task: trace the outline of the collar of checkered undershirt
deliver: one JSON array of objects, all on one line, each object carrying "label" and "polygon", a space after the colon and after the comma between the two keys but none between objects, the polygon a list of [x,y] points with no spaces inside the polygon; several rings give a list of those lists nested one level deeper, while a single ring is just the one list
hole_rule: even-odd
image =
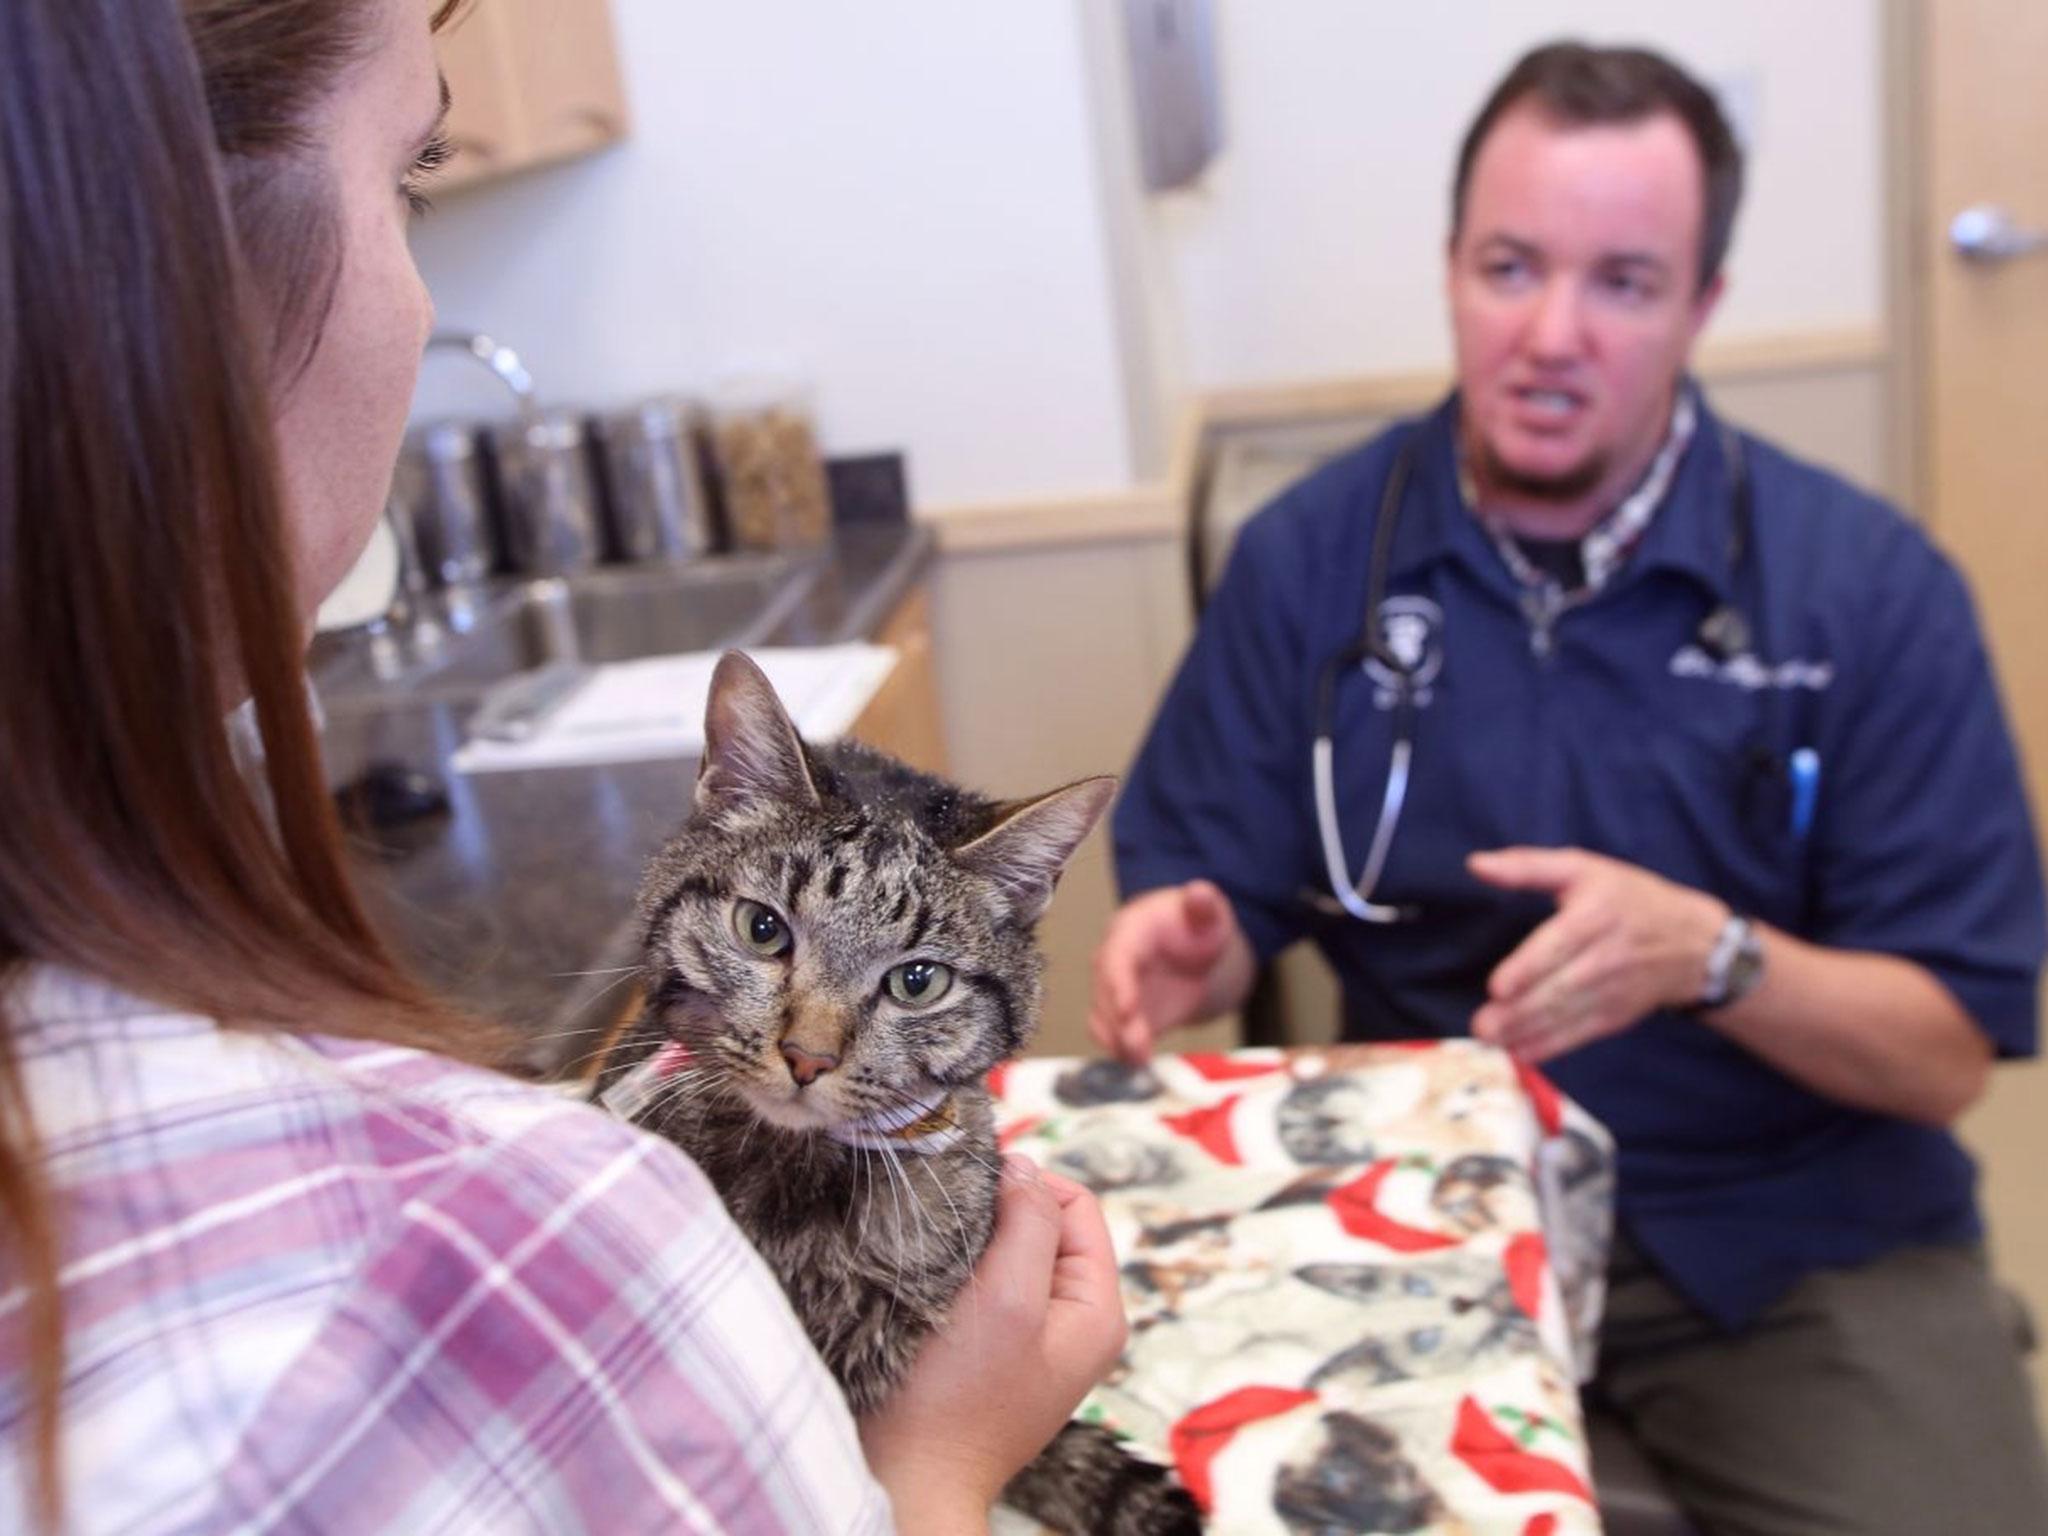
[{"label": "collar of checkered undershirt", "polygon": [[[1583,580],[1579,586],[1567,591],[1555,577],[1537,568],[1517,543],[1504,521],[1481,510],[1477,512],[1501,557],[1521,587],[1539,597],[1552,612],[1585,601],[1603,589],[1639,545],[1664,500],[1697,423],[1697,411],[1689,388],[1679,387],[1665,439],[1637,487],[1579,541]],[[1468,509],[1478,509],[1477,489],[1467,456],[1461,446],[1458,456],[1458,491]]]}]

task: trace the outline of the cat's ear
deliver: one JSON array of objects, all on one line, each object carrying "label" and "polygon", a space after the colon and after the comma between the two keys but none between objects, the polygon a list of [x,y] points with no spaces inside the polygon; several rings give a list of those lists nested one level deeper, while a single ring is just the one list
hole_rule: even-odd
[{"label": "cat's ear", "polygon": [[701,808],[742,805],[758,800],[812,805],[818,798],[798,733],[764,673],[749,657],[735,650],[722,655],[713,673],[705,719],[705,750],[695,788],[695,803]]},{"label": "cat's ear", "polygon": [[995,827],[953,852],[956,863],[997,883],[1008,897],[1014,915],[1024,923],[1034,922],[1044,912],[1063,867],[1109,805],[1116,788],[1116,779],[1106,776],[1087,779],[1010,807]]}]

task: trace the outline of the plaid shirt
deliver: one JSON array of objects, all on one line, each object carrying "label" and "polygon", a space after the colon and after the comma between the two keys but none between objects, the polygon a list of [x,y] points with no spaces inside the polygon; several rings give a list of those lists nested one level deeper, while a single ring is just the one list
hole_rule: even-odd
[{"label": "plaid shirt", "polygon": [[[1679,386],[1664,441],[1636,488],[1578,542],[1584,582],[1571,591],[1542,571],[1523,553],[1505,522],[1481,509],[1480,515],[1502,559],[1548,624],[1564,611],[1590,599],[1606,587],[1641,542],[1666,497],[1698,422],[1690,386]],[[1468,508],[1480,508],[1477,486],[1468,462],[1461,451],[1458,464],[1459,493]]]},{"label": "plaid shirt", "polygon": [[[409,1050],[322,1037],[237,1035],[46,968],[31,972],[8,1000],[61,1208],[66,1347],[61,1436],[74,1532],[887,1532],[887,1498],[867,1473],[847,1408],[763,1263],[735,1229],[703,1176],[677,1149],[549,1092]],[[0,1296],[0,1434],[19,1452],[27,1440],[18,1286]],[[0,1455],[0,1529],[25,1530],[25,1454]]]}]

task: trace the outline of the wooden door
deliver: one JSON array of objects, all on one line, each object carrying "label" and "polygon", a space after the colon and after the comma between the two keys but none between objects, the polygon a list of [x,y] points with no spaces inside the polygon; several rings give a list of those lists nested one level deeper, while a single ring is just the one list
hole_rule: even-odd
[{"label": "wooden door", "polygon": [[[1974,591],[2025,761],[2038,832],[2048,813],[2048,250],[2000,261],[1966,260],[1951,247],[1950,221],[1965,208],[1996,205],[2024,228],[2048,230],[2048,7],[2035,0],[1923,0],[1918,8],[1923,58],[1919,266],[1924,282],[1928,520],[1935,538],[1964,567]],[[2038,1324],[2048,1322],[2048,1069],[2031,1064],[2000,1069],[1990,1098],[1963,1127],[1984,1161],[1995,1256],[2002,1275],[2028,1298]],[[2048,1403],[2048,1358],[2036,1354],[2036,1384]]]}]

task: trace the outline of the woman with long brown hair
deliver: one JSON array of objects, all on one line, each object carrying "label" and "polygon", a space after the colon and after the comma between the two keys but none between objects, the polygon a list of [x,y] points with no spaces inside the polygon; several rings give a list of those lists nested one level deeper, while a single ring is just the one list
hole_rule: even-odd
[{"label": "woman with long brown hair", "polygon": [[[6,0],[0,14],[0,1103],[0,1529],[89,1530],[865,1530],[976,1530],[997,1487],[1041,1446],[1118,1346],[1122,1324],[1099,1214],[1070,1186],[1012,1180],[969,1326],[937,1338],[888,1412],[856,1428],[769,1277],[680,1152],[488,1068],[500,1040],[422,993],[394,968],[351,893],[302,689],[301,654],[313,611],[362,547],[382,504],[432,311],[405,246],[407,206],[436,151],[442,91],[430,48],[430,0]],[[239,774],[225,721],[246,700],[263,742],[260,792]]]}]

